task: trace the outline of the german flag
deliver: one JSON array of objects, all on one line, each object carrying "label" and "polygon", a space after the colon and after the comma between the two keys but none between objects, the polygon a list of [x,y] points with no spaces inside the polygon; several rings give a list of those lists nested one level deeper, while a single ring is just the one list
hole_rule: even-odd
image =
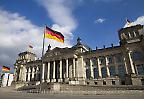
[{"label": "german flag", "polygon": [[5,66],[3,66],[2,69],[2,71],[9,72],[10,70],[10,68]]},{"label": "german flag", "polygon": [[59,32],[53,30],[46,26],[45,31],[45,38],[53,39],[59,42],[64,43],[64,36]]}]

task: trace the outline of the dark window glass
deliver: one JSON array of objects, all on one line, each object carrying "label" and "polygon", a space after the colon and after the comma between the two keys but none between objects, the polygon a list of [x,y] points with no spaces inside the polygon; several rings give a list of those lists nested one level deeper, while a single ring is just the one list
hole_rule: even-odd
[{"label": "dark window glass", "polygon": [[102,78],[106,78],[107,74],[106,67],[102,67],[101,69],[102,73]]},{"label": "dark window glass", "polygon": [[116,74],[115,70],[115,66],[110,66],[109,69],[110,72],[110,76],[115,76]]},{"label": "dark window glass", "polygon": [[132,56],[132,57],[136,62],[136,60],[140,60],[144,57],[142,57],[142,53],[140,52],[134,52]]},{"label": "dark window glass", "polygon": [[99,75],[98,74],[98,68],[94,68],[94,79],[97,79]]},{"label": "dark window glass", "polygon": [[95,85],[96,85],[99,83],[95,82],[94,81]]},{"label": "dark window glass", "polygon": [[86,78],[89,79],[90,79],[91,73],[90,72],[90,68],[87,68],[86,71]]},{"label": "dark window glass", "polygon": [[112,85],[115,85],[115,81],[112,81]]},{"label": "dark window glass", "polygon": [[118,54],[114,57],[116,57],[116,62],[119,63],[123,62],[123,59],[121,54]]},{"label": "dark window glass", "polygon": [[144,75],[144,65],[142,64],[140,65],[135,66],[137,67],[138,74],[140,75]]},{"label": "dark window glass", "polygon": [[97,62],[95,57],[91,58],[92,61],[92,65],[97,65]]},{"label": "dark window glass", "polygon": [[100,57],[100,63],[101,65],[105,64],[105,57]]},{"label": "dark window glass", "polygon": [[141,79],[141,82],[143,86],[144,84],[144,79]]},{"label": "dark window glass", "polygon": [[123,65],[119,65],[118,68],[118,73],[120,77],[124,77],[125,75],[125,69]]},{"label": "dark window glass", "polygon": [[112,56],[108,56],[108,61],[109,63],[113,63],[113,57]]},{"label": "dark window glass", "polygon": [[87,85],[89,85],[89,82],[87,82]]},{"label": "dark window glass", "polygon": [[106,81],[103,81],[103,85],[106,85]]}]

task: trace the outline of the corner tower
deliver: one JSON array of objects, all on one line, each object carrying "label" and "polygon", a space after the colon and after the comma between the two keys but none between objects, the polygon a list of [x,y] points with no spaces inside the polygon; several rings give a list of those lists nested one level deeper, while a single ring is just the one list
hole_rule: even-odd
[{"label": "corner tower", "polygon": [[[125,57],[124,60],[125,58],[126,64],[125,62],[126,66],[127,74],[130,76],[131,80],[131,84],[134,85],[139,85],[141,82],[141,80],[143,76],[142,76],[144,72],[144,57],[143,59],[144,55],[144,29],[143,25],[138,24],[136,25],[132,22],[128,21],[130,22],[127,22],[125,26],[127,27],[122,28],[118,31],[119,35],[121,49]],[[141,75],[139,76],[136,75]]]}]

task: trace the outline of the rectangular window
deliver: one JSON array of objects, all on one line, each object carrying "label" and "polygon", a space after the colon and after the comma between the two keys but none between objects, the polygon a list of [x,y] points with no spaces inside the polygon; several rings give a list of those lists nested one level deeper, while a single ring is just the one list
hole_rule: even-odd
[{"label": "rectangular window", "polygon": [[143,86],[144,84],[144,79],[141,79],[141,82]]},{"label": "rectangular window", "polygon": [[86,69],[86,78],[89,79],[90,79],[91,75],[90,69],[88,69],[90,68]]},{"label": "rectangular window", "polygon": [[99,76],[98,72],[98,68],[94,68],[94,79],[97,79]]},{"label": "rectangular window", "polygon": [[123,57],[121,53],[119,55],[118,53],[115,57],[116,59],[116,63],[120,63],[123,62]]},{"label": "rectangular window", "polygon": [[94,57],[90,60],[92,60],[92,65],[95,66],[97,65],[97,62],[96,57]]},{"label": "rectangular window", "polygon": [[102,78],[106,78],[107,74],[106,67],[102,67],[101,69],[102,73]]},{"label": "rectangular window", "polygon": [[144,65],[143,64],[135,66],[137,67],[138,75],[144,75]]},{"label": "rectangular window", "polygon": [[110,66],[109,68],[110,74],[110,76],[115,76],[116,75],[115,66]]},{"label": "rectangular window", "polygon": [[125,75],[125,70],[124,65],[119,65],[118,68],[118,74],[120,77],[124,77]]},{"label": "rectangular window", "polygon": [[113,63],[113,57],[112,56],[108,56],[108,61],[109,63]]},{"label": "rectangular window", "polygon": [[112,85],[116,85],[114,80],[113,82],[112,80]]},{"label": "rectangular window", "polygon": [[106,85],[106,81],[103,81],[103,85]]},{"label": "rectangular window", "polygon": [[103,65],[105,64],[105,57],[100,57],[100,64]]},{"label": "rectangular window", "polygon": [[96,85],[99,83],[95,82],[94,81],[95,85]]}]

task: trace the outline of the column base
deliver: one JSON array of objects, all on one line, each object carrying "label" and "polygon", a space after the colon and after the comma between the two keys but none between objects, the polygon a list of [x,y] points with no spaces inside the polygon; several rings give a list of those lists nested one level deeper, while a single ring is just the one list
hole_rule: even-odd
[{"label": "column base", "polygon": [[67,85],[69,82],[69,78],[64,78],[64,81]]},{"label": "column base", "polygon": [[63,79],[58,79],[58,82],[62,82]]},{"label": "column base", "polygon": [[56,82],[56,79],[52,79],[51,83],[52,82]]},{"label": "column base", "polygon": [[47,79],[46,82],[50,82],[50,79]]},{"label": "column base", "polygon": [[44,79],[40,81],[42,82],[42,83],[46,81]]}]

